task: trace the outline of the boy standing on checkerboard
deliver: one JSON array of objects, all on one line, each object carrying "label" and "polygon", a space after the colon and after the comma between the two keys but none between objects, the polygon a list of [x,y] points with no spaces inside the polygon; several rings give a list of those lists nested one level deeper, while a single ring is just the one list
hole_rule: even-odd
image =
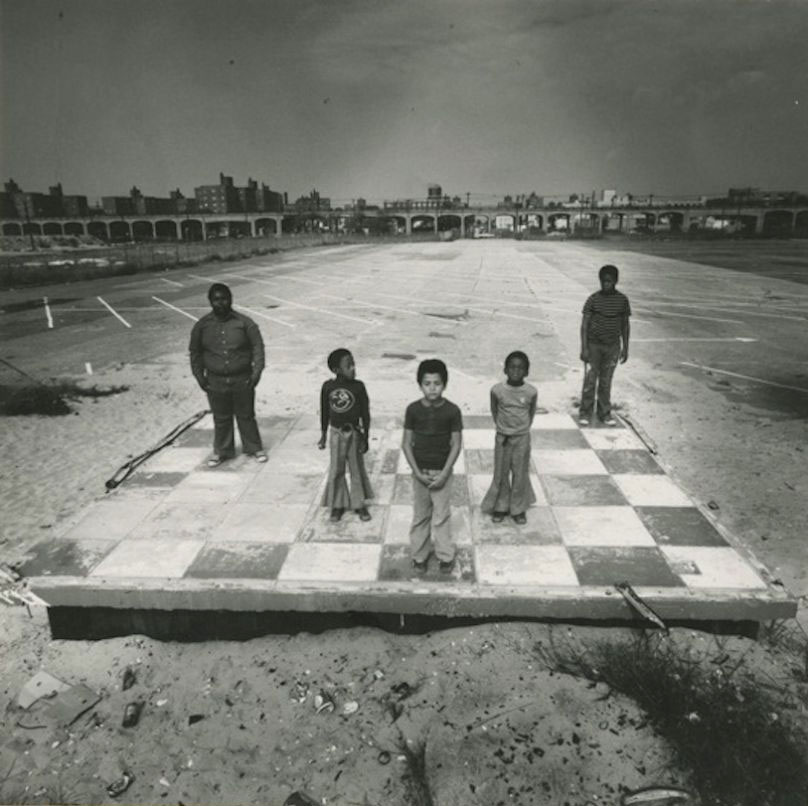
[{"label": "boy standing on checkerboard", "polygon": [[441,573],[450,573],[454,567],[455,553],[450,527],[452,470],[461,450],[462,430],[462,416],[459,408],[442,395],[448,381],[448,371],[444,362],[438,359],[421,361],[417,371],[417,380],[423,394],[422,398],[408,405],[405,414],[402,450],[412,470],[413,478],[413,518],[410,530],[410,541],[413,566],[419,571],[426,571],[429,556],[433,549],[439,561]]},{"label": "boy standing on checkerboard", "polygon": [[590,295],[584,304],[581,328],[581,358],[585,366],[585,375],[581,399],[578,422],[582,425],[589,425],[593,414],[597,388],[596,413],[601,422],[608,426],[614,426],[618,424],[611,413],[611,387],[613,374],[618,362],[625,363],[628,358],[631,310],[628,298],[616,289],[619,273],[617,267],[605,264],[599,271],[601,290]]}]

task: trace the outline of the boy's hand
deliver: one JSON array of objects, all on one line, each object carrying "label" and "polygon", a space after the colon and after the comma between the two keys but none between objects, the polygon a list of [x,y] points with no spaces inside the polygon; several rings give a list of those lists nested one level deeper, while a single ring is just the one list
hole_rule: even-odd
[{"label": "boy's hand", "polygon": [[622,351],[620,355],[620,364],[625,363],[628,359],[628,349],[627,347],[622,350]]},{"label": "boy's hand", "polygon": [[326,436],[327,435],[323,434],[317,444],[318,448],[322,451],[326,446]]},{"label": "boy's hand", "polygon": [[430,487],[432,482],[432,478],[428,475],[424,473],[419,470],[413,470],[413,476],[421,483],[426,487]]},{"label": "boy's hand", "polygon": [[589,363],[589,353],[588,348],[585,347],[581,349],[580,356],[580,360],[585,363]]},{"label": "boy's hand", "polygon": [[362,437],[360,441],[359,447],[360,453],[365,454],[369,451],[369,443],[367,437]]},{"label": "boy's hand", "polygon": [[448,479],[448,477],[445,473],[441,472],[438,476],[434,477],[428,485],[429,489],[437,490],[441,489],[446,483]]}]

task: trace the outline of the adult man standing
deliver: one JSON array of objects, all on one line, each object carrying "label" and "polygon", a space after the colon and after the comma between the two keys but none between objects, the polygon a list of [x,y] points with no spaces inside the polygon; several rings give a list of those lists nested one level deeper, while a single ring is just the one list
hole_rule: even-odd
[{"label": "adult man standing", "polygon": [[613,374],[618,362],[623,363],[628,359],[631,308],[627,297],[616,289],[619,273],[615,265],[605,265],[599,271],[601,290],[590,295],[584,304],[581,328],[581,359],[585,365],[585,375],[579,413],[579,424],[589,425],[597,390],[596,416],[608,427],[618,424],[611,414],[611,387]]},{"label": "adult man standing", "polygon": [[202,390],[206,392],[214,421],[214,439],[213,454],[207,462],[209,467],[214,467],[235,456],[233,416],[237,423],[244,453],[253,456],[260,462],[267,462],[267,456],[263,448],[255,417],[255,390],[265,366],[264,345],[258,326],[248,317],[232,309],[232,293],[228,286],[221,283],[215,283],[209,288],[208,297],[212,311],[201,318],[192,329],[189,348],[192,373]]}]

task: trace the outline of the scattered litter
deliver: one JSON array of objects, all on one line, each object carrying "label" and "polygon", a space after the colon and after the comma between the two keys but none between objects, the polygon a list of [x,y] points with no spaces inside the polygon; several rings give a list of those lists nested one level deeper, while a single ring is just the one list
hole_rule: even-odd
[{"label": "scattered litter", "polygon": [[357,712],[359,708],[359,703],[355,701],[348,701],[343,705],[342,712],[345,715],[349,715]]},{"label": "scattered litter", "polygon": [[124,772],[120,778],[112,783],[107,788],[107,792],[110,797],[114,798],[118,797],[126,791],[134,780],[134,776],[128,772]]},{"label": "scattered litter", "polygon": [[100,701],[100,696],[83,684],[78,684],[56,694],[49,704],[44,714],[47,718],[64,726],[68,726]]},{"label": "scattered litter", "polygon": [[33,703],[42,698],[52,697],[59,692],[68,690],[70,686],[42,669],[26,682],[20,691],[17,702],[22,709],[27,710]]},{"label": "scattered litter", "polygon": [[385,677],[384,672],[379,669],[376,669],[373,673],[374,678],[378,680],[382,679]]},{"label": "scattered litter", "polygon": [[378,763],[382,765],[386,765],[390,763],[391,759],[391,755],[388,751],[384,750],[378,754],[377,759]]},{"label": "scattered litter", "polygon": [[309,689],[308,685],[300,682],[301,681],[296,681],[293,689],[293,693],[291,699],[300,703],[304,703],[307,698]]},{"label": "scattered litter", "polygon": [[158,707],[162,707],[168,703],[168,699],[166,698],[161,698],[163,699],[159,699],[155,702]]},{"label": "scattered litter", "polygon": [[143,702],[132,702],[126,705],[122,722],[122,726],[127,728],[136,726],[138,724],[143,705]]},{"label": "scattered litter", "polygon": [[161,777],[158,782],[160,784],[164,787],[166,788],[170,788],[171,784],[165,777]]},{"label": "scattered litter", "polygon": [[624,582],[614,585],[631,607],[643,617],[663,630],[666,634],[669,632],[668,628],[659,616],[644,602],[627,582]]},{"label": "scattered litter", "polygon": [[284,801],[283,806],[321,806],[320,802],[303,791],[295,791]]},{"label": "scattered litter", "polygon": [[625,794],[621,801],[622,806],[668,806],[677,803],[688,803],[692,797],[688,791],[675,787],[650,787]]},{"label": "scattered litter", "polygon": [[191,714],[188,719],[188,725],[190,726],[195,724],[200,721],[202,721],[206,716],[202,714]]},{"label": "scattered litter", "polygon": [[335,707],[335,703],[329,694],[321,689],[314,699],[315,710],[317,714],[324,712],[333,712]]},{"label": "scattered litter", "polygon": [[714,500],[710,500],[707,505],[711,510],[716,510],[720,509],[719,504]]},{"label": "scattered litter", "polygon": [[122,690],[126,690],[130,688],[135,684],[136,680],[136,674],[134,670],[130,667],[126,667],[123,673],[122,680]]}]

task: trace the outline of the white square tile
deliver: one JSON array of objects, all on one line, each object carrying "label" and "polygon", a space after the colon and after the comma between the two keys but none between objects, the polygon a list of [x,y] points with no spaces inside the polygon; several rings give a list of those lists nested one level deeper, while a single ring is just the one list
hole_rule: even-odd
[{"label": "white square tile", "polygon": [[466,464],[464,452],[461,450],[453,467],[453,474],[466,474]]},{"label": "white square tile", "polygon": [[318,543],[295,543],[290,546],[288,555],[278,575],[278,580],[289,581],[364,582],[371,582],[377,579],[381,553],[381,544],[334,543],[316,542]]},{"label": "white square tile", "polygon": [[555,430],[560,429],[577,429],[578,427],[572,416],[568,414],[555,412],[556,413],[536,414],[532,424],[533,429]]},{"label": "white square tile", "polygon": [[389,506],[387,523],[383,539],[384,544],[409,544],[409,530],[411,525],[413,513],[413,508],[408,505],[394,505]]},{"label": "white square tile", "polygon": [[493,449],[495,445],[496,431],[493,428],[489,429],[465,429],[462,434],[463,446],[468,449]]},{"label": "white square tile", "polygon": [[319,499],[326,480],[324,475],[298,475],[291,473],[273,473],[264,467],[255,476],[239,499],[241,503],[253,503],[293,505],[298,504],[309,504]]},{"label": "white square tile", "polygon": [[271,473],[286,473],[315,475],[326,471],[330,461],[328,448],[320,451],[315,444],[309,449],[280,447],[269,452],[269,462],[263,467]]},{"label": "white square tile", "polygon": [[492,482],[492,474],[470,474],[468,476],[470,487],[470,496],[472,506],[480,506]]},{"label": "white square tile", "polygon": [[165,502],[210,503],[224,503],[235,500],[245,491],[254,478],[254,474],[242,472],[236,472],[224,470],[200,470],[188,474],[165,498]]},{"label": "white square tile", "polygon": [[211,539],[220,542],[229,542],[284,543],[293,542],[305,520],[309,508],[307,504],[289,505],[277,505],[257,503],[237,503],[230,506],[223,522],[213,529]]},{"label": "white square tile", "polygon": [[408,475],[412,473],[411,467],[410,466],[403,451],[403,450],[399,453],[396,471],[397,475]]},{"label": "white square tile", "polygon": [[598,450],[623,449],[648,450],[642,442],[631,430],[624,428],[600,428],[596,429],[586,428],[581,430],[585,438],[592,448]]},{"label": "white square tile", "polygon": [[607,470],[595,452],[588,449],[533,449],[531,454],[536,470],[540,475],[588,475],[607,474]]},{"label": "white square tile", "polygon": [[372,503],[378,505],[389,505],[392,500],[396,477],[394,474],[389,474],[385,473],[374,476],[371,481],[374,493]]},{"label": "white square tile", "polygon": [[136,525],[129,534],[128,539],[134,540],[173,539],[192,539],[207,540],[227,515],[227,507],[218,502],[208,503],[170,501],[166,499],[149,514],[149,516]]},{"label": "white square tile", "polygon": [[567,551],[563,546],[551,545],[507,545],[485,544],[474,547],[478,581],[482,584],[493,585],[526,586],[577,587],[579,583]]},{"label": "white square tile", "polygon": [[113,497],[97,502],[82,514],[75,524],[66,532],[66,536],[75,539],[121,539],[128,534],[157,507],[161,500],[155,497],[140,495],[124,496],[117,492]]},{"label": "white square tile", "polygon": [[292,449],[304,451],[318,450],[317,444],[321,436],[320,430],[304,429],[295,429],[286,434],[280,443],[276,446],[276,450]]},{"label": "white square tile", "polygon": [[141,467],[147,472],[191,472],[200,466],[211,454],[211,448],[187,447],[175,447],[169,446],[147,460]]},{"label": "white square tile", "polygon": [[554,507],[553,512],[561,532],[563,543],[568,546],[622,546],[656,546],[655,540],[645,527],[633,508],[628,506],[583,506],[579,507]]},{"label": "white square tile", "polygon": [[766,585],[751,566],[734,549],[727,547],[680,546],[660,546],[671,564],[695,565],[700,573],[694,574],[677,572],[688,587],[702,589],[708,588],[729,589],[765,589]]},{"label": "white square tile", "polygon": [[163,538],[164,539],[124,540],[94,568],[89,576],[96,577],[137,578],[181,578],[204,545],[204,540]]},{"label": "white square tile", "polygon": [[661,506],[692,507],[693,503],[679,488],[671,479],[664,475],[636,474],[615,474],[611,476],[632,506]]}]

